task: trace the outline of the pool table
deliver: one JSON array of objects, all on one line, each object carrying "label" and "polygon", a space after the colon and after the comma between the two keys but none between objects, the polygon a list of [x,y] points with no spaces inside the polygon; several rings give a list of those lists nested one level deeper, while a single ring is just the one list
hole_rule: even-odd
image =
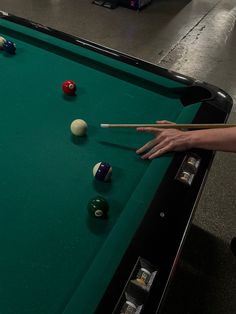
[{"label": "pool table", "polygon": [[[0,35],[16,43],[16,53],[12,55],[0,50],[0,162],[1,177],[0,184],[0,314],[36,314],[149,313],[160,313],[170,283],[194,214],[195,209],[214,156],[214,151],[194,150],[178,153],[170,153],[151,161],[143,160],[134,152],[151,137],[146,134],[139,134],[133,129],[100,129],[100,123],[152,123],[158,120],[165,119],[180,123],[225,123],[232,108],[232,98],[221,89],[110,49],[4,12],[0,12]],[[100,219],[91,216],[87,209],[89,201],[98,195],[104,197],[110,205],[107,217]],[[102,160],[112,165],[112,178],[107,182],[101,182],[94,179],[92,171],[94,165]],[[84,119],[88,125],[87,135],[83,137],[71,136],[70,123],[77,118]],[[74,96],[64,94],[61,87],[63,82],[68,79],[75,80],[78,89]]]}]

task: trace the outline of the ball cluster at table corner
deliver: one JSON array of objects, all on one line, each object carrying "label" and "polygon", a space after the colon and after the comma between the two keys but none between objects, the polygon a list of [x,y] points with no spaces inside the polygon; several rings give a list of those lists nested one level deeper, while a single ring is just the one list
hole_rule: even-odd
[{"label": "ball cluster at table corner", "polygon": [[16,50],[16,44],[10,40],[7,39],[1,36],[0,37],[0,50],[5,51],[7,53],[12,55],[15,54]]}]

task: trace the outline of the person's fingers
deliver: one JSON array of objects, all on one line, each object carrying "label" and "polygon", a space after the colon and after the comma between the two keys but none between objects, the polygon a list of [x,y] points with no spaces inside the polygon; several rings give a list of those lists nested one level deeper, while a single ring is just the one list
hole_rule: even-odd
[{"label": "person's fingers", "polygon": [[159,150],[166,146],[166,142],[164,141],[160,143],[159,143],[151,148],[150,150],[140,157],[143,159],[146,159],[153,155],[155,153]]},{"label": "person's fingers", "polygon": [[143,146],[137,150],[136,151],[137,154],[146,153],[141,157],[144,159],[148,158],[151,154],[157,150],[158,150],[165,146],[169,144],[169,138],[164,136],[163,137],[163,133],[160,133],[160,135],[148,142]]},{"label": "person's fingers", "polygon": [[170,144],[157,150],[151,154],[149,155],[148,159],[150,159],[151,160],[160,156],[171,151],[171,146]]},{"label": "person's fingers", "polygon": [[174,143],[167,138],[165,138],[165,139],[158,143],[156,144],[158,145],[153,146],[153,148],[146,153],[147,154],[142,155],[142,159],[152,159],[161,156],[161,155],[171,151],[175,150]]},{"label": "person's fingers", "polygon": [[148,142],[140,148],[136,150],[136,153],[139,154],[144,152],[152,148],[156,143],[156,139],[154,139]]},{"label": "person's fingers", "polygon": [[143,159],[148,159],[150,155],[151,156],[154,152],[155,154],[155,150],[153,149],[152,149],[140,157]]}]

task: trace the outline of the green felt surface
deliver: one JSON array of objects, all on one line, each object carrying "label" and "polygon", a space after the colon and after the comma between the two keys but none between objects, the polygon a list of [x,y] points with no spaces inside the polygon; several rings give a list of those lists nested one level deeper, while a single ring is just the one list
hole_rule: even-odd
[{"label": "green felt surface", "polygon": [[[112,59],[26,28],[0,19],[0,35],[13,40],[17,46],[17,53],[12,57],[0,51],[0,90],[1,94],[0,113],[0,243],[1,250],[0,263],[0,314],[93,313],[134,233],[142,219],[172,159],[172,154],[150,162],[141,160],[134,151],[148,140],[150,136],[138,134],[134,130],[108,129],[99,129],[99,123],[152,123],[159,118],[185,123],[191,122],[200,105],[196,104],[184,109],[179,99],[170,90],[181,85],[172,81]],[[87,214],[87,202],[98,193],[107,199],[110,205],[108,220],[95,220]],[[98,161],[108,161],[113,167],[112,181],[107,183],[95,182],[92,175],[92,168]],[[70,123],[77,118],[81,118],[87,121],[89,127],[87,137],[75,139],[70,135]],[[62,94],[61,85],[65,79],[73,79],[77,84],[77,94],[74,98]]]}]

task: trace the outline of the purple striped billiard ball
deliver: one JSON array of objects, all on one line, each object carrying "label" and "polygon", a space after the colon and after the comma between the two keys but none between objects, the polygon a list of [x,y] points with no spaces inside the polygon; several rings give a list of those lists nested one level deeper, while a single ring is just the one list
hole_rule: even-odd
[{"label": "purple striped billiard ball", "polygon": [[100,181],[108,181],[111,177],[112,172],[112,168],[110,164],[106,162],[98,162],[93,168],[93,174],[94,178]]}]

